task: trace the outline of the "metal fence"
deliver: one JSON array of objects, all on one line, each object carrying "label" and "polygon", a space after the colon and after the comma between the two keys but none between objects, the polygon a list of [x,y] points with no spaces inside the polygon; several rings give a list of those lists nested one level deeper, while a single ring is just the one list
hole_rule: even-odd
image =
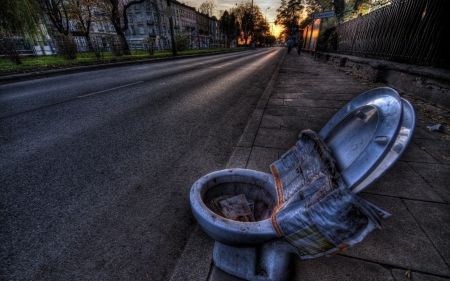
[{"label": "metal fence", "polygon": [[445,68],[450,68],[449,44],[447,39],[450,23],[443,18],[448,10],[444,9],[447,1],[433,0],[396,0],[390,5],[336,26],[337,52],[343,54],[381,59],[398,62]]}]

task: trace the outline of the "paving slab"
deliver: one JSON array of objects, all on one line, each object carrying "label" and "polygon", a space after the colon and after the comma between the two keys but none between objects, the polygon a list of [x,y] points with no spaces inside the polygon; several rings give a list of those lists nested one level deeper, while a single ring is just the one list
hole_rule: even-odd
[{"label": "paving slab", "polygon": [[282,98],[278,98],[274,96],[273,96],[269,99],[268,104],[268,105],[273,106],[283,106],[284,104],[284,99]]},{"label": "paving slab", "polygon": [[305,107],[312,108],[310,107],[325,108],[334,108],[339,109],[343,107],[343,106],[348,103],[346,101],[326,100],[319,100],[302,98],[300,99],[285,99],[284,101],[284,105],[287,106],[301,107]]},{"label": "paving slab", "polygon": [[437,276],[426,274],[424,274],[417,272],[409,270],[399,269],[394,269],[393,268],[392,273],[396,281],[445,281],[450,279],[448,278]]},{"label": "paving slab", "polygon": [[[284,129],[289,130],[293,130],[299,132],[303,130],[308,129],[318,132],[324,127],[328,120],[324,118],[315,118],[314,116],[310,116],[313,118],[301,116],[296,117],[292,116],[285,116],[283,117],[282,118],[282,122],[281,127]],[[295,145],[296,141],[291,145]]]},{"label": "paving slab", "polygon": [[323,257],[315,259],[306,260],[302,260],[298,258],[295,259],[295,271],[293,280],[309,281],[324,280],[331,280],[341,281],[346,280],[350,281],[359,280],[383,280],[387,281],[391,280],[395,280],[391,274],[390,270],[378,264],[353,258],[347,257],[340,255],[328,257]]},{"label": "paving slab", "polygon": [[397,161],[384,175],[367,187],[364,191],[366,193],[391,196],[391,197],[404,198],[435,202],[444,203],[444,201],[440,195],[407,163],[402,161]]},{"label": "paving slab", "polygon": [[297,107],[289,107],[282,105],[268,105],[264,113],[265,114],[276,116],[298,116],[298,113],[299,111]]},{"label": "paving slab", "polygon": [[450,139],[448,139],[444,138],[439,140],[423,139],[415,139],[414,142],[418,145],[423,149],[424,149],[431,155],[440,163],[450,165]]},{"label": "paving slab", "polygon": [[264,113],[260,126],[261,128],[278,129],[282,128],[281,127],[281,123],[282,117],[280,116],[276,116],[265,114]]},{"label": "paving slab", "polygon": [[417,139],[415,135],[413,135],[413,138],[403,154],[400,159],[403,161],[407,162],[411,162],[432,163],[440,163],[433,156],[428,153],[425,147],[422,147],[414,141]]},{"label": "paving slab", "polygon": [[404,200],[405,204],[420,226],[426,234],[447,264],[450,264],[450,224],[449,226],[450,218],[450,206],[446,204],[431,204],[427,202]]},{"label": "paving slab", "polygon": [[363,241],[351,248],[343,252],[343,255],[370,261],[388,266],[409,269],[425,273],[442,275],[450,277],[450,268],[441,254],[437,249],[415,218],[408,209],[407,205],[403,199],[377,195],[361,194],[361,197],[392,214],[392,216],[382,221],[382,229],[373,231]]},{"label": "paving slab", "polygon": [[303,117],[308,117],[319,118],[323,120],[323,124],[325,124],[337,113],[339,109],[335,108],[311,108],[301,107],[303,108],[298,108],[298,116]]},{"label": "paving slab", "polygon": [[253,147],[253,148],[246,168],[263,172],[271,174],[270,167],[270,165],[274,162],[279,159],[278,150],[277,148],[271,148],[255,147],[257,146]]},{"label": "paving slab", "polygon": [[298,131],[287,130],[277,129],[272,129],[260,128],[256,136],[254,143],[255,146],[263,147],[288,149],[294,145],[297,141]]},{"label": "paving slab", "polygon": [[450,204],[450,166],[448,165],[427,163],[414,162],[410,162],[409,165],[422,177],[424,181],[428,183],[433,189],[445,202],[445,203]]}]

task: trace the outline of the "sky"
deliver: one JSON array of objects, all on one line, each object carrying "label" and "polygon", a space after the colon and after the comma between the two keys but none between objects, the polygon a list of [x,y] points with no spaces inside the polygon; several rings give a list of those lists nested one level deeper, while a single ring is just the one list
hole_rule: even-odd
[{"label": "sky", "polygon": [[[260,9],[264,16],[267,16],[269,22],[273,22],[276,18],[277,10],[281,4],[281,0],[253,0],[253,5],[258,5]],[[251,2],[251,0],[214,0],[217,7],[217,16],[219,10],[228,10],[233,7],[243,2]],[[178,1],[195,8],[198,9],[202,3],[207,0],[180,0]],[[279,31],[276,26],[273,25],[273,32],[276,36]]]}]

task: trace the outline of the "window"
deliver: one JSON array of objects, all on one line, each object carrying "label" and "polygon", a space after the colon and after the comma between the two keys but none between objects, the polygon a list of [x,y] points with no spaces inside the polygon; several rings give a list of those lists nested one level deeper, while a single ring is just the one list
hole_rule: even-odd
[{"label": "window", "polygon": [[140,35],[144,35],[145,33],[144,27],[141,25],[139,27],[139,33]]}]

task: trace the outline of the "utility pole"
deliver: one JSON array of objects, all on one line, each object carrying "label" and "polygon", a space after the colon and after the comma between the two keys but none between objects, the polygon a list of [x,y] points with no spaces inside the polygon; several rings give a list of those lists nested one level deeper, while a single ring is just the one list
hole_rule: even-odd
[{"label": "utility pole", "polygon": [[251,5],[251,19],[250,17],[251,21],[250,21],[251,23],[251,48],[253,48],[254,32],[253,14],[253,0],[252,0]]},{"label": "utility pole", "polygon": [[[170,32],[171,36],[171,40],[172,52],[173,56],[175,56],[177,55],[176,44],[174,35],[173,20],[172,18],[173,14],[173,13],[169,16],[167,12],[166,14],[169,18]],[[167,5],[171,10],[171,4],[170,0],[167,0]]]}]

